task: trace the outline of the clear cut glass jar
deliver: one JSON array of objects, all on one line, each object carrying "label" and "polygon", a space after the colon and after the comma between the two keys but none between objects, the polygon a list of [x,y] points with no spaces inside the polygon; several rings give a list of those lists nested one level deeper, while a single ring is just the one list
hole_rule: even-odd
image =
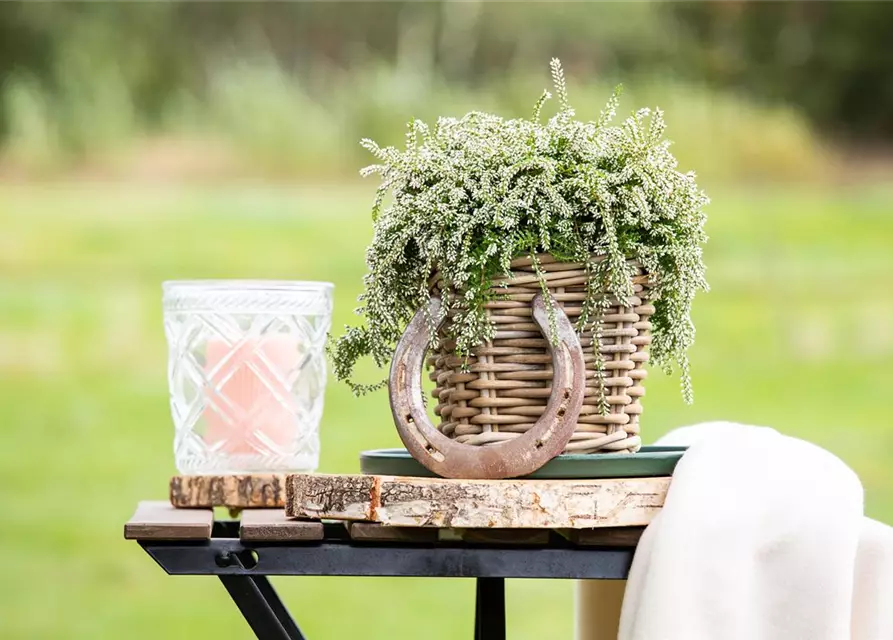
[{"label": "clear cut glass jar", "polygon": [[168,281],[163,284],[164,325],[169,348],[168,373],[172,416],[175,429],[174,450],[177,469],[184,474],[215,474],[281,472],[309,472],[318,469],[320,424],[326,379],[324,345],[331,321],[333,284],[320,282],[232,280],[205,280],[201,281]]}]

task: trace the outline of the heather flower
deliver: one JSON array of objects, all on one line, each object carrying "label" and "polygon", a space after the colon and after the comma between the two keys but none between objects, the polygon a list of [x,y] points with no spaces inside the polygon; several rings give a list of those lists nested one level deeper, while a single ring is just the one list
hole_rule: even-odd
[{"label": "heather flower", "polygon": [[442,331],[456,342],[458,352],[466,355],[495,332],[484,305],[492,298],[492,279],[508,275],[512,258],[549,252],[561,259],[583,263],[592,278],[577,329],[596,327],[607,293],[624,300],[634,290],[627,260],[640,261],[652,278],[653,324],[652,360],[669,372],[675,364],[680,368],[684,398],[692,400],[687,355],[695,335],[689,312],[695,293],[706,288],[701,246],[705,241],[703,207],[710,201],[696,184],[694,173],[681,173],[664,137],[665,123],[661,110],[640,109],[618,125],[612,124],[618,106],[619,90],[595,121],[578,121],[570,104],[561,63],[553,59],[551,69],[559,110],[543,124],[540,113],[551,93],[545,91],[535,106],[533,119],[505,119],[489,113],[471,112],[461,118],[441,118],[431,127],[417,120],[409,123],[405,148],[381,147],[369,139],[362,142],[378,161],[361,173],[378,173],[382,179],[372,207],[374,236],[367,251],[365,287],[357,313],[365,318],[365,326],[349,328],[332,348],[336,376],[360,394],[385,384],[361,385],[353,381],[353,368],[359,358],[370,355],[380,368],[388,365],[396,342],[417,310],[426,306],[430,279],[437,272],[452,295],[445,296],[444,307],[452,315]]}]

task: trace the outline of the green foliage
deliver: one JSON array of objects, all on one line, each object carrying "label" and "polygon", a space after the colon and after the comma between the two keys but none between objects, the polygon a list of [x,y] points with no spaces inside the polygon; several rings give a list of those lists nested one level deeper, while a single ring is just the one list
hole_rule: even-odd
[{"label": "green foliage", "polygon": [[667,15],[676,17],[677,36],[685,45],[685,74],[716,87],[742,87],[754,98],[796,104],[816,128],[872,144],[893,139],[893,85],[890,81],[893,59],[890,54],[890,35],[893,30],[893,4],[885,2],[825,2],[820,5],[802,2],[666,3]]},{"label": "green foliage", "polygon": [[[437,75],[422,76],[375,61],[340,71],[320,68],[319,73],[328,80],[324,89],[282,67],[267,52],[237,61],[223,56],[209,66],[201,93],[183,89],[164,103],[158,122],[151,123],[130,108],[121,109],[122,90],[123,74],[77,72],[64,87],[51,90],[27,74],[12,75],[0,88],[0,98],[7,115],[7,136],[0,151],[0,161],[29,175],[60,174],[74,166],[113,162],[118,175],[124,175],[156,137],[200,143],[207,150],[205,175],[214,175],[214,167],[233,167],[226,175],[289,177],[306,181],[309,177],[346,175],[366,159],[368,153],[353,142],[364,135],[389,145],[403,138],[402,124],[412,117],[434,121],[438,115],[461,115],[473,108],[520,117],[530,115],[530,95],[541,89],[541,80],[526,72],[490,82],[479,90],[447,83]],[[792,108],[758,104],[739,94],[663,79],[636,78],[624,87],[624,104],[660,104],[670,125],[669,134],[677,141],[672,148],[682,167],[698,167],[700,179],[717,181],[814,179],[829,174],[834,156],[822,147],[801,116]],[[573,100],[577,113],[597,113],[612,85],[604,79],[574,89]],[[83,86],[99,89],[92,103],[85,103]]]},{"label": "green foliage", "polygon": [[[359,311],[367,325],[349,329],[333,348],[336,375],[361,393],[382,385],[356,385],[351,374],[358,359],[369,354],[380,367],[389,361],[395,344],[416,310],[425,307],[431,275],[438,273],[446,286],[444,305],[451,318],[443,328],[463,355],[494,335],[484,304],[493,298],[493,278],[509,274],[512,258],[547,251],[561,258],[583,263],[597,286],[589,287],[579,331],[599,322],[599,311],[608,300],[605,292],[624,300],[634,292],[628,260],[638,260],[653,278],[654,324],[653,359],[668,370],[674,362],[681,367],[684,397],[692,399],[686,352],[695,335],[689,312],[696,290],[706,288],[701,252],[706,198],[691,173],[680,173],[664,136],[663,112],[641,109],[618,126],[612,124],[620,92],[616,92],[597,121],[579,121],[569,103],[561,65],[556,58],[551,67],[560,110],[544,124],[537,120],[509,119],[474,111],[461,118],[440,118],[433,128],[418,120],[409,123],[405,150],[362,141],[380,162],[365,169],[363,174],[378,173],[383,178],[373,205],[374,237],[367,253],[367,273]],[[386,195],[393,195],[393,202],[384,208]],[[538,116],[544,99],[533,110]]]},{"label": "green foliage", "polygon": [[288,74],[268,52],[241,59],[223,58],[209,67],[204,95],[199,96],[185,91],[172,102],[166,114],[165,127],[181,135],[221,140],[266,174],[307,171],[312,167],[329,169],[339,162],[342,149],[347,147],[337,121],[325,107],[311,98],[299,78]]},{"label": "green foliage", "polygon": [[[888,45],[893,24],[893,4],[881,2],[797,2],[561,3],[559,8],[550,3],[436,2],[341,3],[230,3],[224,8],[198,3],[0,3],[0,85],[9,74],[26,73],[52,89],[64,81],[58,70],[67,56],[89,54],[100,65],[119,65],[139,116],[153,123],[163,103],[182,90],[202,92],[208,68],[221,58],[250,54],[259,41],[276,53],[277,62],[290,71],[326,84],[333,75],[326,67],[352,69],[372,59],[426,74],[434,70],[453,87],[479,87],[529,68],[546,55],[560,55],[578,75],[632,78],[645,75],[738,90],[775,105],[794,104],[825,132],[854,135],[869,143],[893,138],[893,85],[888,81],[893,67]],[[0,138],[8,123],[0,104]],[[81,91],[97,86],[95,79],[86,78]]]},{"label": "green foliage", "polygon": [[[145,175],[161,160],[158,146],[191,148],[189,164],[203,177],[230,178],[234,175],[298,178],[344,175],[365,159],[365,151],[350,141],[367,136],[386,146],[402,139],[402,124],[412,117],[428,121],[477,109],[515,117],[530,115],[530,94],[540,90],[542,79],[532,71],[546,55],[558,51],[576,76],[599,79],[574,90],[574,105],[579,113],[596,112],[618,76],[629,82],[625,99],[634,104],[660,104],[672,125],[670,135],[681,142],[673,149],[682,166],[697,166],[702,180],[810,179],[827,170],[830,163],[797,107],[775,99],[757,102],[748,82],[725,82],[702,68],[688,48],[699,38],[679,38],[671,7],[637,3],[563,6],[560,12],[538,3],[378,3],[369,9],[341,3],[241,4],[210,10],[200,3],[90,4],[0,3],[0,172],[45,177],[72,169]],[[823,83],[810,82],[818,70],[794,84],[779,76],[794,98],[831,90]],[[726,29],[708,30],[725,43],[716,61],[749,61],[726,36]],[[795,18],[789,10],[786,19],[767,23],[752,36],[788,25]],[[875,86],[846,65],[847,75],[858,89]],[[768,68],[746,66],[754,78],[769,78]],[[770,59],[788,59],[770,51]]]}]

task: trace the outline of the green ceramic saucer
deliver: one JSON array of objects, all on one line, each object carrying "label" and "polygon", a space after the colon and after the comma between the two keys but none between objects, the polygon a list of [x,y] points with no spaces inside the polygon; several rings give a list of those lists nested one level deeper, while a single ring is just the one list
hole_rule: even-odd
[{"label": "green ceramic saucer", "polygon": [[[636,454],[564,454],[558,456],[526,478],[545,479],[587,479],[670,476],[687,447],[644,446]],[[405,449],[379,449],[362,452],[360,456],[361,473],[369,475],[392,475],[426,477],[437,477],[412,457]]]}]

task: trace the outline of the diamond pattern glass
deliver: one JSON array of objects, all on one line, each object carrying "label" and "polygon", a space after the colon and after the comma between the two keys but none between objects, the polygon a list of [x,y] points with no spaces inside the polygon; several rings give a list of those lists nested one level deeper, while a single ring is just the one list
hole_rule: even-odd
[{"label": "diamond pattern glass", "polygon": [[165,330],[169,348],[169,379],[172,416],[175,428],[174,449],[177,469],[184,474],[213,474],[297,471],[306,472],[317,470],[319,455],[319,430],[326,379],[324,344],[331,323],[333,285],[317,282],[237,281],[177,281],[163,283]]}]

